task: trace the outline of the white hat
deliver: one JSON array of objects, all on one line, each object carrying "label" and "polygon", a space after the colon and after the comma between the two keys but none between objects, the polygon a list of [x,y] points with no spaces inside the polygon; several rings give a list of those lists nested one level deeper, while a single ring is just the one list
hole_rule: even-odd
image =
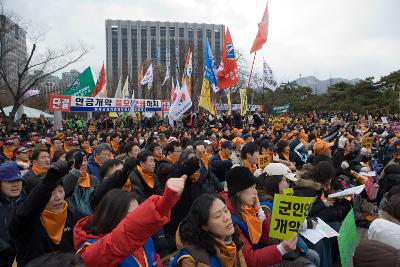
[{"label": "white hat", "polygon": [[290,169],[285,165],[281,163],[270,163],[265,167],[264,172],[265,173],[270,176],[277,175],[283,175],[283,176],[291,181],[297,181],[298,179],[294,173],[292,173]]},{"label": "white hat", "polygon": [[209,140],[204,140],[205,143],[209,145],[213,143]]}]

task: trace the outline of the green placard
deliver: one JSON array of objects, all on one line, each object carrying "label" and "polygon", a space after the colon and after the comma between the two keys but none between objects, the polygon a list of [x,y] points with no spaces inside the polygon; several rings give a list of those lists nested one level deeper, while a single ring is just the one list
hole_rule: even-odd
[{"label": "green placard", "polygon": [[349,259],[352,259],[352,255],[355,248],[356,243],[357,239],[357,234],[353,209],[351,209],[342,223],[339,233],[338,239],[338,243],[340,255],[341,263],[342,267],[346,267]]}]

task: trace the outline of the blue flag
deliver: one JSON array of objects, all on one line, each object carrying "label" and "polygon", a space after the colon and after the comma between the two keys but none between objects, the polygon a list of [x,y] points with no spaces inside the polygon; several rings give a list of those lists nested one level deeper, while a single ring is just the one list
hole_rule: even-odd
[{"label": "blue flag", "polygon": [[206,43],[205,62],[205,71],[204,75],[207,80],[216,87],[218,83],[217,78],[215,64],[215,60],[213,56],[211,48],[207,37],[206,39]]}]

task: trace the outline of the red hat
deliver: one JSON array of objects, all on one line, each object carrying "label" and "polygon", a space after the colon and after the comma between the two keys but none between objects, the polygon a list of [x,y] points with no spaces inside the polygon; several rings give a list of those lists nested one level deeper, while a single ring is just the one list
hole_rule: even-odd
[{"label": "red hat", "polygon": [[28,153],[30,150],[28,148],[24,147],[19,147],[14,150],[14,155],[17,155],[21,153]]}]

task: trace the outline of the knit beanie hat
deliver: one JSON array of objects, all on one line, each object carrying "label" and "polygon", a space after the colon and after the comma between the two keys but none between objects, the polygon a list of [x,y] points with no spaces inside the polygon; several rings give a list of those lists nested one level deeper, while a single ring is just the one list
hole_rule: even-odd
[{"label": "knit beanie hat", "polygon": [[227,180],[228,194],[230,197],[236,194],[236,193],[246,189],[256,184],[257,183],[257,179],[256,178],[246,167],[242,166],[236,166],[229,170],[227,174]]}]

